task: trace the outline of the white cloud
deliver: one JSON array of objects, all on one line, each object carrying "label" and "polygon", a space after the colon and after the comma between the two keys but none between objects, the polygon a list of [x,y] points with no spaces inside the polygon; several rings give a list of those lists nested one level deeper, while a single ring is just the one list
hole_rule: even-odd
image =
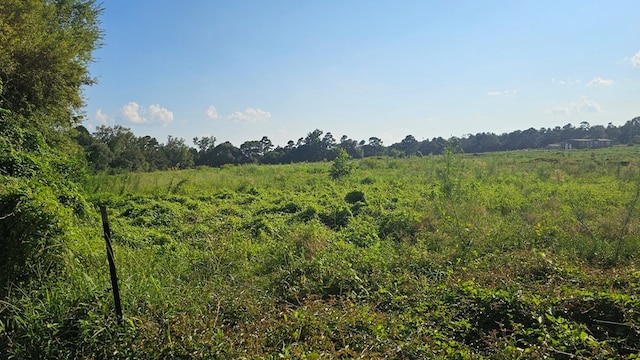
[{"label": "white cloud", "polygon": [[100,107],[96,112],[95,115],[95,119],[102,125],[106,125],[109,119],[108,115],[103,113]]},{"label": "white cloud", "polygon": [[590,113],[601,113],[602,109],[598,103],[583,96],[578,102],[570,103],[566,105],[554,107],[547,111],[548,114],[553,115],[570,115]]},{"label": "white cloud", "polygon": [[131,102],[125,105],[124,105],[121,111],[125,119],[135,124],[154,123],[160,123],[163,127],[169,124],[174,118],[173,112],[169,111],[168,109],[164,108],[157,104],[154,104],[145,109],[135,102]]},{"label": "white cloud", "polygon": [[487,94],[488,96],[499,97],[509,97],[514,96],[518,93],[517,92],[516,90],[506,90],[504,91],[496,91],[488,92]]},{"label": "white cloud", "polygon": [[240,122],[252,122],[265,121],[271,117],[271,113],[260,109],[248,108],[241,112],[235,112],[227,116],[227,120],[231,121]]},{"label": "white cloud", "polygon": [[130,102],[122,107],[122,113],[126,120],[136,124],[140,124],[148,122],[148,120],[141,116],[140,111],[140,105],[134,102]]},{"label": "white cloud", "polygon": [[148,110],[149,116],[152,122],[160,122],[163,126],[167,126],[174,118],[173,112],[169,111],[168,109],[164,108],[157,104],[152,104],[154,105],[149,106]]},{"label": "white cloud", "polygon": [[640,51],[638,51],[630,60],[634,68],[640,68]]},{"label": "white cloud", "polygon": [[218,113],[216,107],[212,105],[211,107],[210,105],[206,111],[206,114],[209,119],[217,119],[218,117]]},{"label": "white cloud", "polygon": [[590,87],[595,86],[610,86],[612,85],[614,81],[610,79],[603,79],[599,77],[597,77],[593,79],[586,85]]}]

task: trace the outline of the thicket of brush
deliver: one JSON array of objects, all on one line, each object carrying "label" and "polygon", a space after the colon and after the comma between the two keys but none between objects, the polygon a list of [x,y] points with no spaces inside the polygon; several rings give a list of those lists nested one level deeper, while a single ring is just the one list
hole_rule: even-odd
[{"label": "thicket of brush", "polygon": [[373,158],[341,163],[351,171],[334,177],[337,164],[249,165],[89,178],[84,185],[90,204],[108,206],[125,316],[124,326],[116,325],[99,214],[89,205],[86,218],[71,215],[56,252],[57,265],[34,280],[14,284],[0,306],[0,346],[7,357],[80,358],[435,358],[530,358],[582,356],[592,358],[629,357],[640,351],[639,285],[640,219],[637,215],[640,174],[637,147],[621,147],[603,150],[558,152],[540,151],[463,155],[451,148],[444,155],[401,159]]}]

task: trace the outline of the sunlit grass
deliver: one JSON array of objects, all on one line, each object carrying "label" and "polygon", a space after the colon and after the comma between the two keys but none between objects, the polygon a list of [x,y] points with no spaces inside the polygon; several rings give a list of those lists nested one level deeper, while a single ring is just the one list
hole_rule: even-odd
[{"label": "sunlit grass", "polygon": [[[140,357],[283,358],[394,357],[400,358],[555,357],[566,353],[588,357],[629,355],[637,348],[638,334],[640,225],[633,200],[639,183],[638,148],[622,147],[593,151],[524,151],[477,155],[457,154],[403,158],[372,158],[357,160],[352,174],[333,180],[329,175],[330,163],[266,166],[250,165],[92,177],[84,185],[91,201],[108,205],[126,321],[123,329],[116,326],[111,312],[109,282],[98,214],[69,236],[62,274],[48,282],[16,290],[4,343],[16,357],[30,356],[52,337],[43,354],[48,357]],[[359,200],[344,197],[356,193]]]}]

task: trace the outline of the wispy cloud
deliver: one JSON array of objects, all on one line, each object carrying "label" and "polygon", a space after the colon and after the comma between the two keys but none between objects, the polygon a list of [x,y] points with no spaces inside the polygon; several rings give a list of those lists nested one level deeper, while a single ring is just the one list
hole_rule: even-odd
[{"label": "wispy cloud", "polygon": [[210,119],[216,119],[219,117],[218,114],[217,110],[215,106],[212,105],[208,107],[206,111],[206,116]]},{"label": "wispy cloud", "polygon": [[556,84],[569,86],[578,85],[582,83],[582,81],[578,79],[574,80],[560,80],[553,78],[551,81]]},{"label": "wispy cloud", "polygon": [[135,124],[156,123],[166,126],[174,119],[174,114],[169,110],[157,104],[151,105],[146,109],[135,102],[130,102],[122,107],[121,112],[126,120]]},{"label": "wispy cloud", "polygon": [[506,90],[504,91],[492,91],[487,93],[488,96],[497,97],[511,97],[516,95],[518,91],[514,90]]},{"label": "wispy cloud", "polygon": [[640,51],[639,51],[631,57],[630,61],[634,68],[640,68]]},{"label": "wispy cloud", "polygon": [[591,113],[601,113],[602,109],[598,103],[584,96],[579,100],[579,101],[560,106],[552,107],[554,108],[549,109],[546,113],[550,115],[564,115],[564,116],[580,114]]},{"label": "wispy cloud", "polygon": [[104,113],[103,113],[101,108],[100,108],[96,111],[95,116],[94,116],[98,123],[102,125],[106,125],[109,119],[108,115]]},{"label": "wispy cloud", "polygon": [[227,116],[227,120],[237,122],[254,122],[265,121],[271,118],[271,113],[258,108],[256,109],[252,108],[248,108],[241,112],[237,111]]},{"label": "wispy cloud", "polygon": [[611,86],[614,82],[613,80],[609,79],[603,79],[599,77],[597,77],[593,79],[586,85],[590,87],[597,86]]}]

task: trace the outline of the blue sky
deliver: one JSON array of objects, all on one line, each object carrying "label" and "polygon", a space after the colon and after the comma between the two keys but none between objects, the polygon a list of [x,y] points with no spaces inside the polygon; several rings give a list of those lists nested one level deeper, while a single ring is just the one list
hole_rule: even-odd
[{"label": "blue sky", "polygon": [[640,32],[636,18],[640,12],[640,1],[546,1],[444,1],[276,0],[233,1],[105,0],[102,20],[105,33],[104,46],[98,50],[90,71],[99,83],[85,89],[87,125],[91,132],[98,125],[120,125],[131,128],[137,136],[150,135],[165,143],[168,135],[184,138],[190,146],[192,137],[215,136],[219,143],[230,140],[234,145],[268,136],[276,145],[283,145],[317,128],[332,133],[337,140],[344,134],[357,141],[379,136],[387,146],[412,133],[418,140],[440,136],[445,138],[484,131],[497,133],[568,124],[621,124],[640,115]]}]

